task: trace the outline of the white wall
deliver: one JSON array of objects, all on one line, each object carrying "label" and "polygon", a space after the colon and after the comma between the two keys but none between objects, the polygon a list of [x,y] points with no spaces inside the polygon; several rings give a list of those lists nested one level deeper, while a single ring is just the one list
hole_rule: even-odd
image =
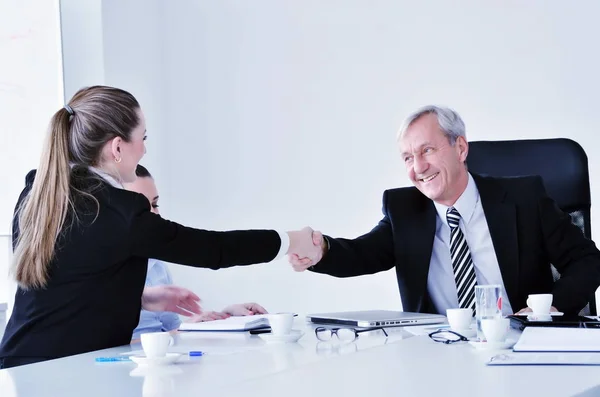
[{"label": "white wall", "polygon": [[63,52],[64,96],[65,104],[78,89],[85,86],[104,83],[105,75],[103,35],[104,30],[102,14],[102,0],[60,0],[61,28],[61,35]]},{"label": "white wall", "polygon": [[49,120],[52,115],[62,105],[62,75],[59,12],[58,0],[25,0],[21,1],[0,1],[0,179],[2,187],[0,193],[0,302],[12,302],[14,293],[15,285],[9,281],[8,272],[11,225],[14,208],[19,194],[23,189],[25,176],[28,171],[37,167]]},{"label": "white wall", "polygon": [[145,113],[147,128],[147,153],[143,161],[152,171],[158,179],[163,180],[163,168],[161,164],[168,161],[161,150],[162,139],[166,138],[164,132],[163,121],[167,115],[165,111],[165,98],[163,92],[164,83],[163,58],[163,43],[164,33],[162,13],[163,5],[167,2],[160,0],[102,0],[103,41],[105,80],[104,84],[118,87],[130,91],[140,103]]},{"label": "white wall", "polygon": [[148,154],[144,162],[154,169],[159,178],[161,174],[160,159],[160,145],[163,111],[162,78],[163,74],[161,57],[163,52],[162,45],[162,0],[129,0],[125,2],[114,0],[92,0],[83,2],[78,0],[61,0],[61,13],[65,83],[65,100],[67,101],[82,87],[105,84],[125,89],[134,94],[144,109],[146,114],[149,139],[147,144]]},{"label": "white wall", "polygon": [[[574,7],[559,1],[502,2],[318,1],[297,2],[179,1],[165,9],[165,84],[170,136],[163,150],[169,182],[161,185],[164,216],[195,226],[218,229],[254,227],[297,228],[308,224],[333,235],[353,237],[370,230],[380,218],[381,194],[384,189],[408,184],[395,148],[395,132],[403,117],[418,106],[430,103],[450,104],[464,116],[470,139],[533,138],[567,136],[579,141],[589,153],[592,172],[600,163],[594,149],[597,124],[596,105],[599,82],[600,59],[593,49],[600,32],[595,16],[600,10],[600,3],[589,1]],[[256,298],[270,309],[306,311],[368,307],[399,308],[399,298],[393,273],[342,281],[321,275],[293,273],[284,261],[267,265],[215,272],[176,267],[175,279],[197,290],[210,306],[218,308],[229,302]],[[592,181],[593,197],[600,201],[599,185]]]},{"label": "white wall", "polygon": [[[353,237],[368,231],[380,219],[381,194],[385,188],[409,185],[395,147],[395,132],[403,117],[422,104],[437,103],[452,106],[464,116],[470,140],[556,137],[565,136],[577,140],[588,153],[593,178],[600,161],[595,152],[597,122],[595,101],[599,86],[600,59],[595,48],[600,29],[595,20],[600,4],[591,0],[572,6],[559,0],[519,2],[442,1],[280,1],[139,1],[119,3],[115,0],[102,1],[103,50],[106,83],[122,85],[138,96],[152,125],[146,163],[157,177],[164,217],[193,226],[221,230],[237,228],[299,228],[307,224],[335,236]],[[295,274],[284,260],[269,264],[212,272],[173,265],[174,280],[199,292],[207,307],[218,309],[231,302],[257,300],[271,310],[309,311],[365,308],[401,308],[394,273],[344,280],[309,273]],[[593,209],[600,206],[599,184],[592,178]],[[84,59],[77,66],[87,68]],[[592,234],[600,236],[597,225]]]}]

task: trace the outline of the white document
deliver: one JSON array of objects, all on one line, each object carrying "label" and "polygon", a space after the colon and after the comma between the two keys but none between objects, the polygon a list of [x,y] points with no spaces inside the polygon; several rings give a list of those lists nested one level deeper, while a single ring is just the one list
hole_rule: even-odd
[{"label": "white document", "polygon": [[505,354],[500,354],[492,357],[486,364],[490,366],[501,365],[600,365],[600,353],[509,353]]},{"label": "white document", "polygon": [[251,316],[233,316],[226,319],[194,323],[184,322],[180,325],[179,331],[247,331],[262,328],[269,327],[269,322],[265,315],[255,315]]},{"label": "white document", "polygon": [[553,327],[526,327],[523,331],[519,339],[513,348],[514,352],[600,352],[600,329],[596,328],[575,328]]}]

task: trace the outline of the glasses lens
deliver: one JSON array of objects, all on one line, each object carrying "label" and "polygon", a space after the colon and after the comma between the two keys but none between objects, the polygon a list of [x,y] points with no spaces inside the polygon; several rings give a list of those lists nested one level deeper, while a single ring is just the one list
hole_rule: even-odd
[{"label": "glasses lens", "polygon": [[346,342],[350,342],[354,340],[355,340],[356,336],[355,331],[351,329],[342,328],[337,331],[338,339],[339,337],[340,341]]},{"label": "glasses lens", "polygon": [[315,329],[315,333],[318,340],[323,341],[329,341],[332,339],[332,335],[331,330],[324,328],[320,328]]}]

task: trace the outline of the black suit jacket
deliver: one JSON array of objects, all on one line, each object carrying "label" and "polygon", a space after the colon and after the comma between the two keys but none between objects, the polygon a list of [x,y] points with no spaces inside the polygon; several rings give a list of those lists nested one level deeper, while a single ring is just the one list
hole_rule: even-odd
[{"label": "black suit jacket", "polygon": [[[84,169],[74,168],[71,174],[72,195],[78,213],[69,212],[67,221],[57,242],[55,258],[50,265],[50,279],[46,288],[24,290],[19,288],[16,294],[14,309],[0,346],[0,358],[4,358],[5,367],[13,363],[38,361],[128,344],[134,329],[138,324],[141,306],[141,297],[145,282],[148,257],[186,265],[216,269],[237,265],[269,262],[277,255],[281,243],[277,232],[267,230],[219,232],[194,229],[177,224],[152,213],[147,198],[140,194],[115,188]],[[36,173],[32,172],[26,177],[26,187],[20,197],[18,206],[30,191]],[[14,222],[14,239],[19,237],[19,222]],[[91,194],[94,200],[78,192],[75,188]]]},{"label": "black suit jacket", "polygon": [[[525,307],[528,294],[539,293],[554,293],[553,306],[566,313],[577,313],[584,307],[600,284],[600,253],[591,240],[585,238],[579,228],[571,223],[570,216],[559,209],[553,200],[547,196],[540,177],[494,178],[473,175],[480,197],[503,280],[512,308],[516,311]],[[435,234],[437,214],[433,202],[413,187],[388,190],[384,193],[383,200],[384,217],[372,231],[353,240],[328,237],[330,249],[312,271],[343,277],[371,274],[390,269],[395,266],[404,311],[427,312],[436,312],[427,292],[427,281]],[[550,265],[554,265],[561,274],[561,278],[554,283]]]}]

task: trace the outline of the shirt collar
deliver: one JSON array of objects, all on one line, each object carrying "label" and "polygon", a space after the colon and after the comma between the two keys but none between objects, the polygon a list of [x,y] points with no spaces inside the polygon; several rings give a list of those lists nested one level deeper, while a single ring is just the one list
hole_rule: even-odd
[{"label": "shirt collar", "polygon": [[158,260],[153,258],[149,258],[148,261],[148,271],[149,271],[157,264]]},{"label": "shirt collar", "polygon": [[[467,187],[455,203],[453,207],[458,211],[465,225],[468,224],[471,219],[480,196],[474,180],[469,172]],[[436,202],[434,202],[435,207],[438,215],[444,224],[448,225],[447,220],[447,211],[450,207],[444,205]]]},{"label": "shirt collar", "polygon": [[111,175],[100,169],[99,168],[90,166],[89,170],[93,172],[99,176],[115,188],[124,189],[123,185],[116,179]]}]

